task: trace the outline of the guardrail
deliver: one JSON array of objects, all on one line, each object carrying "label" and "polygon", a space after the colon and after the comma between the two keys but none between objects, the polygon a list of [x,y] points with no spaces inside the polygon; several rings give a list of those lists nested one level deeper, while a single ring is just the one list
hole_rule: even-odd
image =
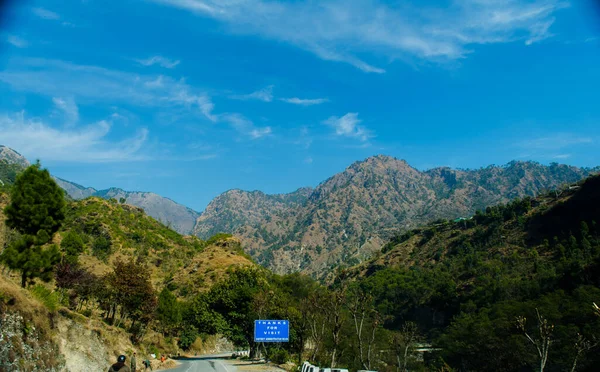
[{"label": "guardrail", "polygon": [[236,357],[248,356],[250,355],[250,351],[248,350],[243,350],[239,351],[235,351],[233,355]]},{"label": "guardrail", "polygon": [[[319,367],[313,365],[307,361],[305,361],[302,366],[301,371],[302,372],[349,372],[348,369],[338,368]],[[378,372],[376,371],[364,371],[367,372]]]}]

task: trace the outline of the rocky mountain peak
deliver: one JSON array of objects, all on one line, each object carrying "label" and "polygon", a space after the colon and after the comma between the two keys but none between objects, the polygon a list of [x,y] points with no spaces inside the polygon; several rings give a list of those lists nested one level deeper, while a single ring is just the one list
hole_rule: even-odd
[{"label": "rocky mountain peak", "polygon": [[0,144],[0,160],[5,160],[12,164],[16,164],[25,168],[29,166],[30,162],[26,158],[16,151],[10,148]]}]

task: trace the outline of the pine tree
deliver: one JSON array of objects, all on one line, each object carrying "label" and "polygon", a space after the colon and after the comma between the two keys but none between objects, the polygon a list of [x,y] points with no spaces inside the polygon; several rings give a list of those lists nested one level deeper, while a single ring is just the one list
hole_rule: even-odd
[{"label": "pine tree", "polygon": [[589,228],[588,224],[584,221],[582,221],[580,225],[581,235],[584,238],[588,236],[589,234]]},{"label": "pine tree", "polygon": [[47,169],[42,169],[39,162],[29,167],[17,177],[10,194],[11,202],[5,209],[6,219],[6,225],[16,230],[22,237],[5,249],[0,258],[4,262],[12,269],[21,271],[21,283],[24,288],[27,283],[35,278],[40,278],[45,281],[49,281],[52,277],[53,266],[59,262],[60,254],[55,244],[47,248],[42,248],[52,240],[52,236],[59,229],[64,218],[64,208],[65,204],[63,192],[51,177]]}]

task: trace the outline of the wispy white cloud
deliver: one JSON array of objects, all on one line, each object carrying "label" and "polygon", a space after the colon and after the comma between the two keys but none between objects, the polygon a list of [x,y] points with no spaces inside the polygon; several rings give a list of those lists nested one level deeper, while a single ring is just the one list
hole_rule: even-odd
[{"label": "wispy white cloud", "polygon": [[149,88],[160,88],[164,86],[163,80],[163,76],[161,75],[154,80],[149,81],[144,83],[145,86]]},{"label": "wispy white cloud", "polygon": [[212,110],[214,106],[204,92],[195,89],[181,80],[177,80],[163,75],[142,75],[94,66],[80,65],[62,61],[41,59],[17,59],[10,62],[6,70],[0,72],[0,81],[7,83],[17,90],[31,92],[52,97],[72,97],[81,103],[124,103],[148,107],[187,107],[191,111],[196,110],[210,120],[214,121]]},{"label": "wispy white cloud", "polygon": [[160,56],[153,56],[146,59],[141,59],[135,60],[139,63],[145,66],[150,66],[155,65],[155,64],[168,69],[172,69],[173,68],[180,64],[180,60],[173,60]]},{"label": "wispy white cloud", "polygon": [[279,100],[289,103],[297,105],[308,106],[317,105],[328,102],[330,101],[326,98],[310,99],[303,99],[295,97],[291,98],[282,98]]},{"label": "wispy white cloud", "polygon": [[578,135],[570,133],[559,133],[532,139],[523,141],[519,143],[520,147],[521,147],[533,150],[558,150],[579,145],[586,145],[591,144],[595,141],[591,137]]},{"label": "wispy white cloud", "polygon": [[555,159],[566,159],[571,157],[573,155],[569,154],[559,154],[552,157]]},{"label": "wispy white cloud", "polygon": [[565,0],[451,0],[436,6],[430,5],[416,7],[412,1],[400,1],[391,6],[376,0],[359,0],[350,2],[342,0],[278,2],[263,0],[148,0],[182,9],[201,16],[214,18],[227,25],[231,32],[256,35],[275,40],[286,42],[313,53],[322,59],[347,63],[366,72],[383,73],[385,69],[363,60],[364,53],[370,53],[381,59],[390,60],[407,56],[429,61],[444,61],[464,58],[471,53],[473,45],[521,41],[528,45],[552,37],[551,28],[557,11],[570,5]]},{"label": "wispy white cloud", "polygon": [[172,111],[176,114],[182,111],[189,115],[199,114],[213,123],[226,123],[250,139],[260,138],[268,134],[264,129],[255,127],[251,120],[238,113],[228,112],[215,113],[215,106],[211,98],[207,93],[187,84],[182,80],[177,80],[164,75],[142,75],[94,66],[80,65],[62,61],[39,59],[17,59],[10,62],[7,69],[0,72],[0,81],[9,84],[15,89],[44,95],[52,98],[59,97],[72,97],[79,103],[102,103],[111,104],[122,103],[136,106],[158,108],[161,112]]},{"label": "wispy white cloud", "polygon": [[245,100],[259,100],[265,102],[271,102],[273,99],[273,85],[269,85],[269,86],[246,95],[233,95],[230,97],[234,99]]},{"label": "wispy white cloud", "polygon": [[260,128],[256,128],[252,129],[249,133],[249,136],[253,139],[257,139],[271,134],[272,132],[271,128],[268,126],[266,127]]},{"label": "wispy white cloud", "polygon": [[271,127],[256,127],[253,122],[249,119],[238,113],[226,113],[218,115],[218,120],[225,122],[229,124],[239,132],[243,134],[248,138],[253,140],[258,139],[270,135],[272,131]]},{"label": "wispy white cloud", "polygon": [[107,137],[111,129],[111,121],[101,121],[85,127],[58,129],[45,122],[27,117],[24,111],[13,115],[0,114],[0,130],[3,144],[16,149],[30,159],[38,158],[44,161],[79,162],[84,163],[105,162],[136,161],[149,159],[140,151],[146,141],[148,134],[147,129],[141,129],[132,137],[116,142],[110,141]]},{"label": "wispy white cloud", "polygon": [[197,103],[200,108],[201,112],[210,120],[214,122],[218,121],[217,120],[217,117],[213,114],[214,106],[214,105],[211,100],[207,95],[202,95],[197,98]]},{"label": "wispy white cloud", "polygon": [[59,21],[62,26],[68,27],[72,27],[76,26],[72,23],[67,21],[61,20],[62,17],[57,13],[44,8],[38,7],[34,7],[36,8],[32,8],[32,13],[38,17],[42,19],[54,21]]},{"label": "wispy white cloud", "polygon": [[313,140],[310,134],[308,127],[304,126],[300,128],[300,133],[298,137],[294,142],[295,145],[299,145],[303,147],[305,149],[309,149],[312,144]]},{"label": "wispy white cloud", "polygon": [[214,147],[213,146],[207,143],[203,142],[192,142],[187,145],[187,147],[188,149],[196,151],[208,151],[212,149]]},{"label": "wispy white cloud", "polygon": [[306,157],[304,160],[304,163],[308,164],[312,164],[314,160],[313,159],[313,158],[309,156],[310,157]]},{"label": "wispy white cloud", "polygon": [[336,135],[357,138],[364,142],[373,136],[367,129],[359,125],[361,121],[358,117],[358,113],[348,113],[341,117],[333,116],[326,120],[324,123],[334,128]]},{"label": "wispy white cloud", "polygon": [[26,40],[18,36],[14,35],[8,35],[6,39],[8,43],[18,48],[26,48],[29,44]]},{"label": "wispy white cloud", "polygon": [[61,18],[59,14],[41,7],[37,7],[32,9],[33,13],[40,18],[50,20],[58,20]]},{"label": "wispy white cloud", "polygon": [[53,102],[57,108],[63,112],[65,120],[64,125],[70,126],[76,124],[79,120],[79,112],[78,107],[72,97],[66,98],[54,97]]}]

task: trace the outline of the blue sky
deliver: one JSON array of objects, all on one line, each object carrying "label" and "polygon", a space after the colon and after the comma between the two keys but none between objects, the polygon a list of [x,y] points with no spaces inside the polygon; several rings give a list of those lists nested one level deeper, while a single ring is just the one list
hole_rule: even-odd
[{"label": "blue sky", "polygon": [[395,155],[421,170],[439,166],[472,168],[518,160],[567,163],[579,166],[600,165],[600,113],[600,12],[594,1],[531,0],[316,1],[216,0],[124,0],[120,1],[76,0],[68,1],[21,1],[5,8],[0,33],[0,143],[12,147],[32,160],[38,158],[57,176],[98,189],[114,186],[130,190],[152,191],[201,211],[214,196],[231,188],[279,193],[317,184],[356,161],[377,154]]}]

